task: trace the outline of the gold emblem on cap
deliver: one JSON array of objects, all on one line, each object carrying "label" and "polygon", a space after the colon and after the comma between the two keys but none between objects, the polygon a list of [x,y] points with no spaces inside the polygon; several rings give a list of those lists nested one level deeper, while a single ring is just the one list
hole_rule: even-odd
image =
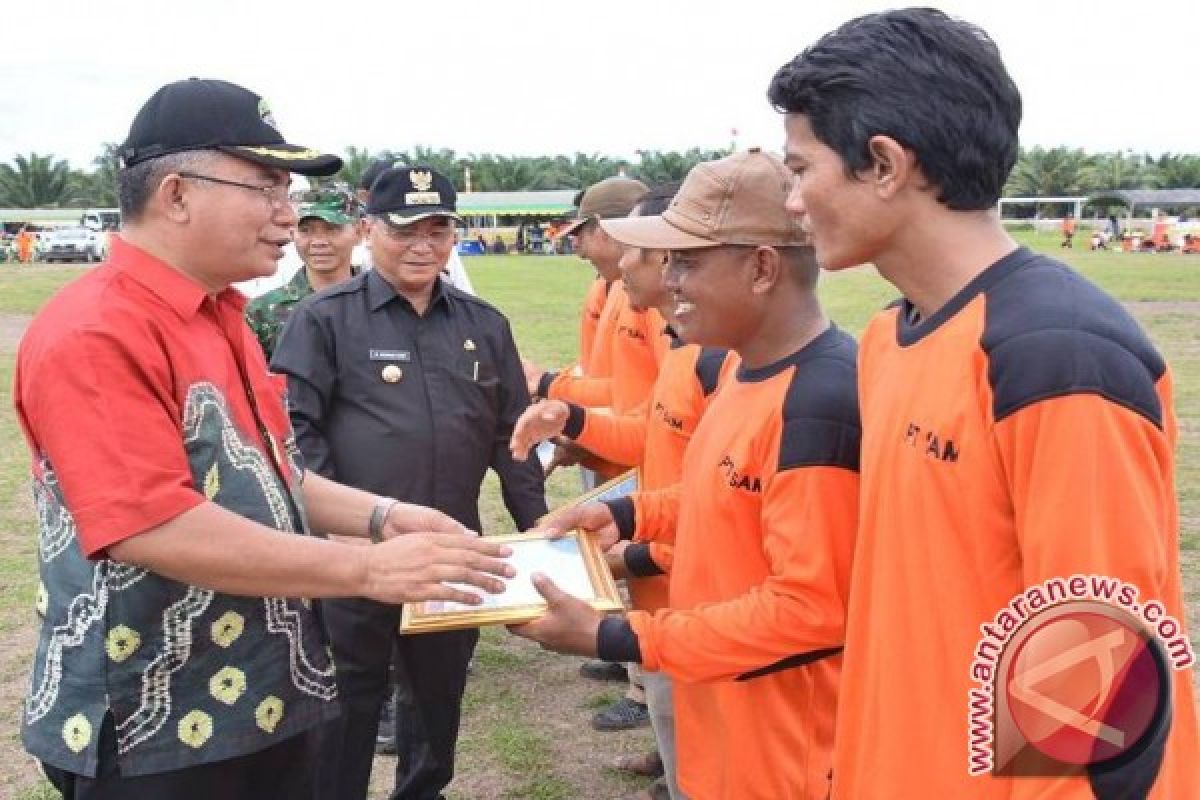
[{"label": "gold emblem on cap", "polygon": [[476,350],[476,346],[472,339],[469,338],[464,341],[463,346],[464,350],[471,351]]},{"label": "gold emblem on cap", "polygon": [[410,179],[414,189],[418,192],[427,192],[432,188],[433,178],[431,171],[414,171],[410,172]]},{"label": "gold emblem on cap", "polygon": [[393,364],[389,364],[382,369],[381,376],[384,381],[390,383],[396,383],[402,378],[403,372],[401,368]]}]

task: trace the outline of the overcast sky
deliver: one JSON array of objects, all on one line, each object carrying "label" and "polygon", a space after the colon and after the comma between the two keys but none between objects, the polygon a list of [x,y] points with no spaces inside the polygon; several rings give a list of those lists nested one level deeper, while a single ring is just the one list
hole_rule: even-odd
[{"label": "overcast sky", "polygon": [[[75,167],[88,167],[104,141],[121,142],[137,109],[160,84],[190,76],[221,78],[242,84],[266,97],[287,140],[340,153],[346,145],[402,150],[421,144],[470,152],[530,155],[585,152],[632,158],[637,150],[726,147],[737,128],[737,144],[781,147],[782,121],[766,104],[765,89],[775,69],[826,31],[852,16],[889,7],[887,3],[843,1],[811,2],[625,0],[480,2],[347,0],[320,4],[214,0],[182,4],[160,0],[64,2],[45,1],[26,5],[19,21],[9,13],[0,54],[0,162],[31,150],[67,158]],[[1189,0],[1123,3],[1106,12],[1107,3],[962,0],[937,5],[985,27],[997,42],[1024,97],[1023,144],[1080,146],[1092,151],[1200,152],[1199,3]]]}]

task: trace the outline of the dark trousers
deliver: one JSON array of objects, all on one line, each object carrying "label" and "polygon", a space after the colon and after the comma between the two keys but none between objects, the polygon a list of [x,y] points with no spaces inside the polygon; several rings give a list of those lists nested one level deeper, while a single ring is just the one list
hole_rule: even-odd
[{"label": "dark trousers", "polygon": [[395,678],[398,690],[396,786],[392,800],[436,800],[454,776],[454,760],[467,667],[479,636],[477,630],[398,636],[399,608],[367,600],[349,599],[323,602],[323,614],[333,649],[342,714],[319,730],[318,800],[364,800],[367,793],[382,703],[390,690],[389,669],[395,655]]},{"label": "dark trousers", "polygon": [[106,715],[100,734],[97,773],[93,778],[73,774],[45,764],[43,768],[50,782],[62,793],[64,800],[212,800],[309,800],[312,796],[310,734],[300,734],[259,752],[223,761],[145,776],[122,776],[117,765],[115,728],[111,715]]}]

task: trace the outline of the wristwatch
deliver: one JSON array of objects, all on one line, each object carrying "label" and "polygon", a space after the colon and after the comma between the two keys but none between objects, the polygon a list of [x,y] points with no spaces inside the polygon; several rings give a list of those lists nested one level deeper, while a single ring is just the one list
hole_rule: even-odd
[{"label": "wristwatch", "polygon": [[377,544],[382,542],[382,532],[384,524],[392,508],[400,502],[393,498],[381,497],[376,502],[371,512],[368,524],[368,535],[371,541]]}]

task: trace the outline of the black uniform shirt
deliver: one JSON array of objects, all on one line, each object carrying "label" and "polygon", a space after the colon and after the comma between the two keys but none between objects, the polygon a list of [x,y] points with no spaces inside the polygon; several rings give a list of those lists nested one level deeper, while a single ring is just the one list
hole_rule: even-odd
[{"label": "black uniform shirt", "polygon": [[310,470],[348,485],[441,510],[473,530],[479,530],[478,497],[482,480],[489,465],[499,474],[505,504],[519,529],[531,528],[546,511],[542,470],[538,458],[516,463],[507,448],[513,425],[530,402],[523,371],[507,319],[489,304],[438,281],[423,317],[373,269],[301,302],[289,317],[271,361],[271,369],[287,376],[290,414],[300,449]]}]

